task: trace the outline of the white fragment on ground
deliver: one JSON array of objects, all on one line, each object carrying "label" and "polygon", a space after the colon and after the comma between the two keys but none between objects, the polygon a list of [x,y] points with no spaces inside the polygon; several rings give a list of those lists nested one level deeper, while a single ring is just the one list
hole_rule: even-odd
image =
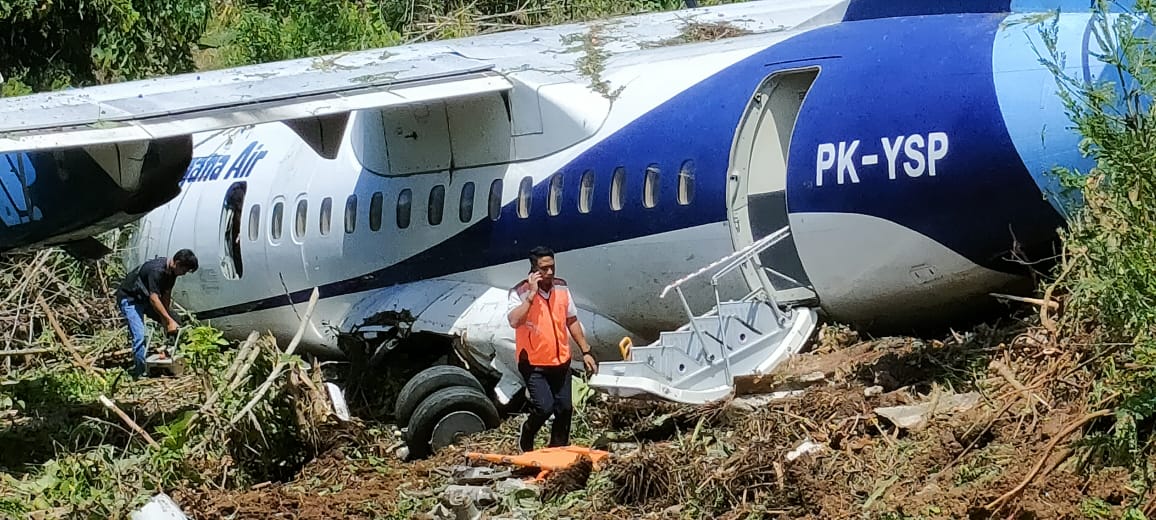
[{"label": "white fragment on ground", "polygon": [[742,412],[751,412],[756,409],[761,408],[775,401],[791,397],[799,396],[804,394],[805,390],[797,390],[793,391],[781,391],[772,393],[738,397],[730,401],[727,406]]},{"label": "white fragment on ground", "polygon": [[875,413],[886,419],[899,428],[909,430],[919,430],[926,426],[930,416],[939,413],[954,413],[969,410],[979,403],[981,395],[975,391],[963,394],[951,394],[941,395],[916,405],[886,407],[876,408]]},{"label": "white fragment on ground", "polygon": [[864,389],[864,393],[865,397],[870,397],[877,396],[882,394],[884,390],[882,386],[876,385],[877,386],[872,386]]},{"label": "white fragment on ground", "polygon": [[506,496],[513,496],[516,498],[521,498],[534,497],[538,496],[539,491],[538,487],[523,480],[515,478],[511,478],[499,481],[495,485],[495,490],[499,495]]},{"label": "white fragment on ground", "polygon": [[335,415],[344,422],[351,421],[351,415],[349,410],[342,390],[335,384],[331,382],[325,382]]},{"label": "white fragment on ground", "polygon": [[790,452],[785,457],[787,461],[792,461],[804,455],[822,450],[825,446],[824,444],[816,443],[809,439],[804,441],[797,446]]},{"label": "white fragment on ground", "polygon": [[473,486],[451,485],[447,486],[442,496],[445,500],[453,504],[459,503],[465,501],[469,501],[479,508],[483,509],[496,504],[498,500],[497,496],[491,488],[484,486]]},{"label": "white fragment on ground", "polygon": [[797,380],[801,382],[814,383],[824,381],[826,378],[825,374],[821,371],[816,371],[800,376]]},{"label": "white fragment on ground", "polygon": [[166,494],[161,493],[152,497],[140,510],[136,511],[131,514],[131,520],[188,520],[188,518],[182,511],[178,505]]}]

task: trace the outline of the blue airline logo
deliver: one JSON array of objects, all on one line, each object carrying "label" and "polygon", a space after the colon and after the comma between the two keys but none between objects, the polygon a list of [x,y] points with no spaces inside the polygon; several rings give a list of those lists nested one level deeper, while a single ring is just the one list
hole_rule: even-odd
[{"label": "blue airline logo", "polygon": [[36,171],[27,153],[9,153],[0,155],[0,206],[0,220],[9,227],[13,227],[40,220],[42,216],[40,209],[33,205],[27,190],[31,187],[36,180]]},{"label": "blue airline logo", "polygon": [[214,181],[220,179],[235,179],[246,178],[251,174],[256,163],[267,155],[267,152],[259,142],[252,142],[231,161],[232,156],[227,154],[214,154],[206,156],[192,158],[180,184],[199,182]]}]

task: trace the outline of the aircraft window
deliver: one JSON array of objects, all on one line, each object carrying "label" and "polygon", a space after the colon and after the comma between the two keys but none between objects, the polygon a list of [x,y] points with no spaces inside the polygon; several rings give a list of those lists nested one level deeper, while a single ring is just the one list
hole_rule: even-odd
[{"label": "aircraft window", "polygon": [[430,192],[427,208],[427,220],[430,225],[439,225],[442,220],[444,212],[445,189],[444,185],[439,184],[432,188]]},{"label": "aircraft window", "polygon": [[369,216],[370,228],[373,231],[378,231],[381,227],[383,208],[383,194],[380,192],[375,192],[372,196]]},{"label": "aircraft window", "polygon": [[357,204],[357,196],[355,194],[348,196],[345,208],[345,233],[353,233],[356,228]]},{"label": "aircraft window", "polygon": [[561,173],[556,173],[551,182],[549,191],[548,208],[548,213],[552,216],[558,215],[560,211],[562,195],[562,186],[563,178]]},{"label": "aircraft window", "polygon": [[502,197],[503,183],[503,179],[496,179],[491,183],[488,204],[488,215],[491,220],[496,221],[500,216]]},{"label": "aircraft window", "polygon": [[518,213],[520,218],[528,218],[530,212],[533,181],[531,177],[527,176],[522,179],[519,190]]},{"label": "aircraft window", "polygon": [[688,160],[683,163],[679,173],[679,181],[678,202],[682,205],[688,205],[693,202],[694,194],[694,176],[695,172],[693,160]]},{"label": "aircraft window", "polygon": [[473,182],[466,182],[463,186],[461,192],[459,204],[459,218],[462,223],[468,223],[472,220],[472,216],[474,203],[474,192],[475,190]]},{"label": "aircraft window", "polygon": [[249,237],[251,241],[256,241],[259,236],[260,214],[260,205],[255,205],[251,207],[249,226]]},{"label": "aircraft window", "polygon": [[580,183],[579,211],[584,214],[590,212],[594,185],[594,171],[588,170],[583,173]]},{"label": "aircraft window", "polygon": [[295,221],[295,238],[300,239],[304,237],[306,232],[307,218],[307,210],[308,204],[306,199],[303,199],[298,202]]},{"label": "aircraft window", "polygon": [[400,229],[404,229],[409,227],[411,216],[412,193],[411,189],[407,188],[400,192],[398,202],[396,213],[397,224]]},{"label": "aircraft window", "polygon": [[644,184],[643,203],[646,208],[652,208],[657,204],[658,196],[658,179],[660,171],[657,164],[650,164],[647,167],[644,179]]},{"label": "aircraft window", "polygon": [[271,236],[273,240],[278,240],[281,238],[282,230],[283,206],[283,202],[279,201],[275,203],[272,211],[271,220]]},{"label": "aircraft window", "polygon": [[332,199],[329,197],[325,197],[322,202],[320,212],[320,217],[319,230],[321,235],[328,235],[331,225],[332,203]]},{"label": "aircraft window", "polygon": [[623,188],[625,180],[625,170],[622,166],[615,169],[612,179],[610,198],[611,198],[610,202],[612,210],[617,211],[621,210],[623,206]]}]

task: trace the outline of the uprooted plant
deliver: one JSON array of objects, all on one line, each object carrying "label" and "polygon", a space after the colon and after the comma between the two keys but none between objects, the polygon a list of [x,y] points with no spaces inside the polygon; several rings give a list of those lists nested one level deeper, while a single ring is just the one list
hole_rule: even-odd
[{"label": "uprooted plant", "polygon": [[[290,479],[302,465],[324,449],[330,437],[325,430],[339,426],[330,413],[329,402],[318,365],[307,365],[294,353],[303,329],[283,353],[272,336],[260,336],[254,331],[228,360],[216,348],[224,343],[216,329],[198,327],[192,331],[182,349],[202,383],[206,397],[198,408],[188,411],[165,429],[166,448],[181,453],[181,466],[174,474],[198,483],[213,482],[220,486],[245,485]],[[302,321],[307,321],[317,300],[316,291]]]}]

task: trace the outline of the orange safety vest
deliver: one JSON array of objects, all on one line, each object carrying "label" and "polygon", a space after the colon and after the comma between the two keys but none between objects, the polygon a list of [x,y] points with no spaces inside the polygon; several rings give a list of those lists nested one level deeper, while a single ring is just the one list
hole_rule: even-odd
[{"label": "orange safety vest", "polygon": [[[525,359],[533,366],[559,366],[570,362],[571,356],[569,344],[570,336],[567,324],[567,312],[570,294],[563,279],[555,278],[554,285],[549,298],[543,298],[539,295],[535,297],[531,304],[524,323],[516,329],[516,359]],[[538,287],[531,287],[524,281],[513,288],[520,296],[526,291],[537,291]]]}]

